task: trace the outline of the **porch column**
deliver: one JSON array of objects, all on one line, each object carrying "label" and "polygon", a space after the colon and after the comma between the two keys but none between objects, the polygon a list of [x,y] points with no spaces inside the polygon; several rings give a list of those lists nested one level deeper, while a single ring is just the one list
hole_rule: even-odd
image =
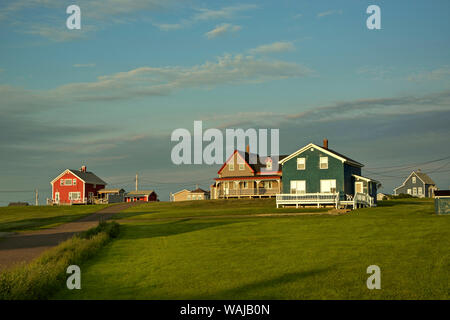
[{"label": "porch column", "polygon": [[259,195],[259,184],[261,180],[255,180],[256,184],[256,194]]},{"label": "porch column", "polygon": [[240,196],[240,190],[239,185],[241,181],[239,180],[235,181],[234,180],[236,192],[236,194],[239,198]]}]

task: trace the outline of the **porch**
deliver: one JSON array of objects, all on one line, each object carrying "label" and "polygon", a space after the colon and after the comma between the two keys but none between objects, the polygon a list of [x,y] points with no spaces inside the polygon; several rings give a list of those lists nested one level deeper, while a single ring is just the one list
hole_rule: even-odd
[{"label": "porch", "polygon": [[215,199],[238,198],[244,197],[255,198],[274,197],[281,192],[281,184],[279,178],[266,179],[249,179],[223,180],[218,180],[212,190],[211,196]]},{"label": "porch", "polygon": [[353,196],[349,195],[343,195],[339,193],[304,193],[300,194],[276,194],[276,204],[277,208],[291,205],[295,205],[297,209],[300,206],[309,206],[313,205],[318,207],[325,206],[332,206],[338,209],[351,207],[353,209],[363,207],[372,207],[376,205],[373,197],[363,193],[357,193]]}]

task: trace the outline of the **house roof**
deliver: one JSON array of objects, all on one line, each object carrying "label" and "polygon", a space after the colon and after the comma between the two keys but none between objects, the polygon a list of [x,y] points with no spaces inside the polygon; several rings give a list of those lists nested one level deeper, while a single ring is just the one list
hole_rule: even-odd
[{"label": "house roof", "polygon": [[153,191],[155,190],[138,190],[136,191],[131,191],[126,194],[126,196],[141,195],[150,195],[155,192]]},{"label": "house roof", "polygon": [[378,184],[380,183],[379,181],[366,177],[354,174],[351,175],[362,180],[374,182]]},{"label": "house roof", "polygon": [[105,189],[101,189],[97,192],[100,193],[119,193],[124,192],[124,189],[117,188],[115,189],[109,189],[103,188]]},{"label": "house roof", "polygon": [[[238,153],[244,160],[246,165],[255,173],[261,173],[262,169],[266,168],[266,162],[269,158],[273,160],[271,161],[276,163],[288,156],[287,155],[269,156],[264,156],[264,157],[257,154],[241,151],[236,149],[233,153],[222,166],[219,170],[218,173],[219,174],[230,160],[232,159],[235,153]],[[255,160],[256,163],[250,163],[255,161],[249,161],[251,160]]]},{"label": "house roof", "polygon": [[431,184],[434,185],[435,183],[428,175],[420,171],[414,171],[414,172],[423,182],[427,184]]},{"label": "house roof", "polygon": [[191,191],[191,193],[209,193],[209,191],[206,191],[200,188],[198,188],[196,189]]},{"label": "house roof", "polygon": [[364,165],[352,159],[333,150],[328,148],[324,148],[317,145],[313,143],[309,143],[309,144],[300,149],[286,157],[280,160],[279,163],[282,164],[300,154],[312,147],[317,149],[338,159],[351,165],[359,167],[363,167]]},{"label": "house roof", "polygon": [[173,193],[173,195],[176,195],[177,194],[185,191],[190,192],[188,189],[183,189],[177,192]]},{"label": "house roof", "polygon": [[70,171],[81,179],[86,183],[104,185],[108,184],[92,172],[87,172],[89,171],[84,172],[80,170],[77,170],[69,169]]}]

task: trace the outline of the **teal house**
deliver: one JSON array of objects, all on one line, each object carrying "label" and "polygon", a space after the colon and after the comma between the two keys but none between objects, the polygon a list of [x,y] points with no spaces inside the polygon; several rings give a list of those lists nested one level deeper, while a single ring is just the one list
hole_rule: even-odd
[{"label": "teal house", "polygon": [[308,198],[312,199],[314,193],[323,199],[332,199],[339,202],[352,201],[358,194],[358,198],[364,198],[371,206],[376,204],[376,199],[377,189],[379,182],[361,175],[361,169],[364,165],[329,148],[327,139],[324,139],[323,146],[319,146],[313,143],[307,145],[279,161],[282,167],[282,196],[285,195],[284,199],[294,199],[286,196],[294,194],[299,195],[305,195],[295,198],[304,200]]}]

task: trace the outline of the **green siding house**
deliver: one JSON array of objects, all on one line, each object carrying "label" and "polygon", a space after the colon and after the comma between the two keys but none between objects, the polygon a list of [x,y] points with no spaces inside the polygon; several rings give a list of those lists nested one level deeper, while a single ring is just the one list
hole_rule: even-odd
[{"label": "green siding house", "polygon": [[316,193],[325,194],[336,194],[340,201],[348,201],[352,200],[356,193],[363,194],[373,197],[373,203],[376,203],[377,185],[380,183],[375,180],[361,176],[361,172],[362,164],[328,148],[328,140],[325,138],[323,147],[312,143],[307,145],[278,162],[282,165],[282,190],[283,194],[312,194]]}]

